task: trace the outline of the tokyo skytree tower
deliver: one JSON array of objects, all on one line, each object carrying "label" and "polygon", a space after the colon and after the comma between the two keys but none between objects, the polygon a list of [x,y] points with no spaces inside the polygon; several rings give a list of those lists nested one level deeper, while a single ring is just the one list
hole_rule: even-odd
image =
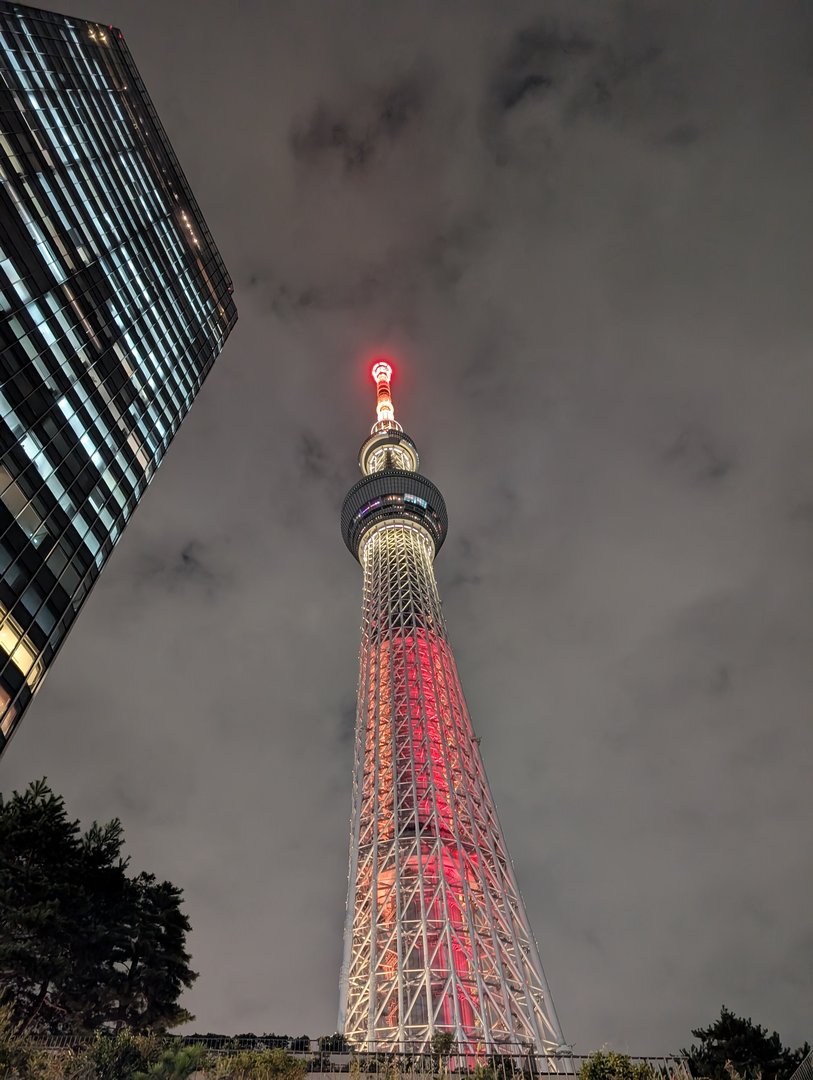
[{"label": "tokyo skytree tower", "polygon": [[377,419],[358,456],[363,478],[347,493],[341,513],[342,537],[363,568],[363,601],[347,907],[338,1027],[357,1048],[399,1050],[427,1048],[434,1032],[451,1032],[461,1053],[516,1052],[523,1047],[549,1054],[565,1044],[496,812],[449,643],[432,563],[447,534],[447,512],[441,492],[419,472],[417,447],[394,417],[390,364],[378,360],[372,368],[377,390]]}]

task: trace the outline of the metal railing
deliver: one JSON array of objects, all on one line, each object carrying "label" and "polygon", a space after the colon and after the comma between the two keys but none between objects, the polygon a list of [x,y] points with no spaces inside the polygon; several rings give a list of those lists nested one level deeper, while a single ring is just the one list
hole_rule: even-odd
[{"label": "metal railing", "polygon": [[[308,1073],[348,1073],[359,1077],[375,1076],[383,1080],[409,1080],[413,1078],[477,1076],[481,1080],[524,1080],[548,1076],[577,1077],[591,1055],[573,1053],[566,1049],[559,1053],[546,1055],[536,1053],[526,1047],[483,1048],[482,1052],[437,1054],[421,1046],[406,1046],[397,1051],[387,1048],[357,1050],[346,1046],[340,1036],[326,1037],[317,1040],[304,1037],[268,1036],[166,1035],[162,1041],[167,1045],[201,1045],[210,1055],[225,1056],[244,1051],[282,1050],[303,1062]],[[692,1080],[686,1057],[677,1056],[630,1056],[633,1065],[648,1065],[650,1080]],[[74,1056],[88,1046],[88,1040],[69,1035],[38,1041],[38,1047],[56,1055]],[[793,1080],[813,1080],[813,1068],[809,1074],[795,1074]]]}]

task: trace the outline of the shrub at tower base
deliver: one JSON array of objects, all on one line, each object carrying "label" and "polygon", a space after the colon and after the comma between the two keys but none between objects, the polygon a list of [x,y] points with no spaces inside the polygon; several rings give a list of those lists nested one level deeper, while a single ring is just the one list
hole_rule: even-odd
[{"label": "shrub at tower base", "polygon": [[28,1036],[17,1036],[8,1028],[8,1010],[0,1009],[0,1079],[5,1080],[193,1080],[302,1080],[307,1070],[306,1062],[281,1049],[273,1049],[227,1053],[209,1053],[203,1045],[176,1041],[154,1035],[137,1035],[126,1029],[114,1034],[99,1032],[81,1046],[56,1052],[39,1047]]},{"label": "shrub at tower base", "polygon": [[653,1080],[655,1075],[652,1066],[646,1062],[635,1062],[627,1055],[611,1051],[602,1050],[595,1053],[588,1058],[581,1067],[579,1071],[579,1080]]},{"label": "shrub at tower base", "polygon": [[191,924],[181,910],[182,890],[147,873],[127,874],[128,860],[122,856],[123,832],[119,819],[81,831],[78,822],[69,819],[64,802],[42,779],[6,799],[0,794],[0,998],[17,1035],[83,1034],[102,1028],[160,1032],[192,1018],[177,1004],[181,993],[195,978],[184,943]]}]

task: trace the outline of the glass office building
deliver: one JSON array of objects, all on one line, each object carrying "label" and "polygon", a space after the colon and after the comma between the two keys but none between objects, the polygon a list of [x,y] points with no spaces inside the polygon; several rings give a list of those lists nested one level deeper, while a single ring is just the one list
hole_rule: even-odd
[{"label": "glass office building", "polygon": [[16,727],[236,321],[231,281],[119,30],[0,0],[0,477],[0,754]]}]

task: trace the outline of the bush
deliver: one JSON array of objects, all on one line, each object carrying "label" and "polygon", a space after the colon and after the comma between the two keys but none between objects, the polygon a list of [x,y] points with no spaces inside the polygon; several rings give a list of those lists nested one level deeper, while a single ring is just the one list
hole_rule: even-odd
[{"label": "bush", "polygon": [[217,1064],[212,1074],[215,1080],[301,1080],[307,1070],[307,1063],[303,1060],[294,1057],[281,1048],[261,1051],[242,1051],[224,1058]]},{"label": "bush", "polygon": [[478,1062],[475,1065],[473,1074],[474,1080],[496,1080],[493,1068],[489,1065]]},{"label": "bush", "polygon": [[25,1067],[29,1054],[25,1041],[18,1038],[15,1032],[16,1026],[10,1005],[2,1005],[0,1009],[0,1077],[12,1076],[16,1072]]},{"label": "bush", "polygon": [[91,1078],[95,1080],[133,1080],[139,1072],[144,1072],[160,1058],[160,1045],[156,1037],[135,1035],[127,1028],[115,1034],[99,1032],[88,1046],[65,1064],[64,1073],[66,1080]]},{"label": "bush", "polygon": [[60,1080],[61,1076],[60,1062],[52,1056],[33,1048],[28,1038],[17,1034],[18,1025],[10,1004],[0,1005],[0,1080]]},{"label": "bush", "polygon": [[341,1033],[336,1032],[332,1035],[322,1036],[317,1039],[319,1050],[325,1053],[349,1053],[349,1046],[346,1037]]},{"label": "bush", "polygon": [[177,1046],[166,1049],[162,1052],[158,1061],[152,1063],[145,1072],[140,1071],[133,1073],[133,1080],[186,1080],[194,1073],[202,1069],[206,1061],[206,1052],[204,1047],[199,1045]]},{"label": "bush", "polygon": [[432,1036],[430,1042],[432,1052],[438,1057],[448,1057],[454,1048],[454,1033],[447,1031],[436,1031]]},{"label": "bush", "polygon": [[522,1063],[517,1061],[514,1055],[506,1054],[495,1054],[488,1057],[486,1064],[492,1075],[497,1080],[510,1080],[517,1075],[522,1073]]},{"label": "bush", "polygon": [[589,1057],[579,1069],[579,1080],[653,1080],[654,1072],[649,1062],[633,1062],[629,1056],[611,1051],[598,1051]]}]

